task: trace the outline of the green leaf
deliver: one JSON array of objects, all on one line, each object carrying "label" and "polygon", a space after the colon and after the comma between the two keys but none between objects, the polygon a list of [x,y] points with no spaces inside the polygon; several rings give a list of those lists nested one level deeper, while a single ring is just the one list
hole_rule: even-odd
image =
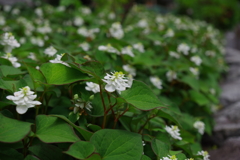
[{"label": "green leaf", "polygon": [[18,81],[6,81],[2,79],[0,79],[0,88],[3,89],[13,92],[18,91],[20,87],[21,88],[27,86],[27,84],[25,80],[23,79],[22,79]]},{"label": "green leaf", "polygon": [[14,149],[10,148],[3,148],[5,149],[1,149],[0,152],[0,159],[3,160],[22,160],[23,158],[23,154],[20,153]]},{"label": "green leaf", "polygon": [[69,147],[69,150],[64,152],[65,153],[69,155],[74,157],[75,158],[80,159],[84,159],[91,155],[94,151],[95,149],[94,145],[89,142],[83,141],[78,141],[80,142],[76,142]]},{"label": "green leaf", "polygon": [[162,109],[158,111],[157,115],[160,117],[165,118],[175,123],[179,126],[181,126],[181,124],[179,122],[180,115],[174,112],[169,109],[170,107],[169,108],[165,109],[167,108],[162,108]]},{"label": "green leaf", "polygon": [[182,81],[189,85],[190,86],[195,90],[199,90],[199,83],[198,79],[194,78],[196,77],[189,76],[185,76],[180,80]]},{"label": "green leaf", "polygon": [[27,136],[30,133],[31,129],[31,123],[26,122],[22,122],[17,120],[6,117],[1,114],[0,115],[0,142],[13,143],[21,140]]},{"label": "green leaf", "polygon": [[28,71],[30,75],[33,80],[34,84],[36,88],[41,86],[38,84],[41,82],[46,83],[46,80],[42,73],[38,70],[37,69],[27,65],[24,66],[26,66]]},{"label": "green leaf", "polygon": [[58,85],[67,84],[82,80],[86,80],[90,78],[85,74],[76,69],[70,68],[62,64],[54,63],[44,63],[40,68],[40,69],[45,77],[47,81],[48,84],[53,84]]},{"label": "green leaf", "polygon": [[89,157],[90,158],[84,159],[87,160],[102,160],[101,156],[98,154],[94,154]]},{"label": "green leaf", "polygon": [[23,72],[19,69],[12,66],[1,65],[0,68],[1,71],[4,77],[5,76],[6,77],[8,75],[17,75],[25,73],[26,72]]},{"label": "green leaf", "polygon": [[132,160],[140,160],[143,152],[143,147],[142,142],[141,135],[134,133],[122,130],[103,129],[94,133],[90,140],[91,144],[92,142],[96,148],[96,152],[99,153],[104,160]]},{"label": "green leaf", "polygon": [[148,156],[144,155],[143,155],[141,159],[142,160],[151,160]]},{"label": "green leaf", "polygon": [[92,75],[93,76],[98,79],[103,79],[105,75],[105,71],[102,64],[100,62],[94,61],[89,61],[85,63],[80,66],[80,68],[82,71]]},{"label": "green leaf", "polygon": [[163,142],[157,139],[153,139],[151,143],[152,147],[153,150],[156,155],[160,158],[164,157],[169,155],[169,146]]},{"label": "green leaf", "polygon": [[41,144],[34,145],[30,147],[29,146],[29,151],[30,151],[36,156],[40,159],[43,160],[64,160],[64,154],[63,154],[61,149],[53,145],[43,143],[39,143]]},{"label": "green leaf", "polygon": [[203,94],[194,90],[190,90],[189,93],[193,101],[194,101],[201,106],[204,105],[209,104],[210,103],[207,97]]},{"label": "green leaf", "polygon": [[46,143],[54,143],[59,142],[57,143],[64,142],[75,142],[80,140],[79,137],[77,137],[71,126],[70,126],[62,120],[57,118],[58,117],[54,117],[43,115],[38,115],[36,118],[36,136],[42,141]]},{"label": "green leaf", "polygon": [[64,116],[60,115],[50,115],[52,116],[60,118],[66,121],[67,122],[83,136],[85,140],[88,140],[86,141],[90,140],[90,139],[93,134],[93,133],[82,128],[78,126],[77,126]]},{"label": "green leaf", "polygon": [[32,155],[27,155],[24,160],[40,160],[38,158]]},{"label": "green leaf", "polygon": [[131,104],[137,108],[141,110],[151,110],[155,108],[164,106],[164,104],[160,102],[160,101],[147,85],[142,82],[134,80],[132,87],[122,92],[121,91],[121,96],[126,102]]}]

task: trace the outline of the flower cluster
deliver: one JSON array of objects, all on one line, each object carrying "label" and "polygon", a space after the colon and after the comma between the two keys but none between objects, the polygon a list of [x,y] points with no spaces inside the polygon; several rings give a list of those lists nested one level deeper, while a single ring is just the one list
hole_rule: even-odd
[{"label": "flower cluster", "polygon": [[4,50],[7,54],[8,53],[12,52],[12,49],[18,47],[20,47],[20,45],[12,34],[13,33],[6,32],[8,33],[5,33],[2,35],[0,43],[5,46]]},{"label": "flower cluster", "polygon": [[178,127],[179,126],[167,126],[166,125],[165,130],[175,139],[183,140],[182,139],[180,136],[179,130],[180,131]]},{"label": "flower cluster", "polygon": [[75,94],[74,97],[73,101],[75,106],[73,111],[75,114],[78,113],[79,109],[84,109],[85,107],[88,111],[92,111],[90,110],[92,109],[91,102],[87,102],[85,101],[80,98],[79,98],[78,94]]},{"label": "flower cluster", "polygon": [[57,50],[52,46],[49,47],[44,50],[44,52],[45,54],[51,57],[55,55],[57,52]]},{"label": "flower cluster", "polygon": [[1,57],[7,59],[12,63],[12,65],[16,68],[17,68],[21,66],[21,64],[16,61],[18,61],[17,57],[12,56],[12,54],[11,53],[7,53],[3,56]]},{"label": "flower cluster", "polygon": [[115,90],[119,92],[120,93],[122,91],[126,90],[126,88],[130,88],[131,86],[131,81],[125,77],[124,78],[124,74],[121,72],[113,72],[115,73],[111,73],[111,75],[107,73],[108,74],[104,77],[103,81],[108,84],[106,84],[105,89],[109,92],[114,92]]},{"label": "flower cluster", "polygon": [[34,101],[34,100],[37,96],[38,95],[34,95],[34,92],[29,90],[31,89],[27,86],[19,89],[21,90],[13,93],[15,94],[13,96],[11,95],[7,96],[6,98],[13,101],[17,106],[16,109],[19,114],[23,114],[27,112],[28,108],[31,108],[35,106],[36,105],[41,105],[41,102],[38,101]]},{"label": "flower cluster", "polygon": [[116,38],[117,39],[122,39],[124,35],[124,32],[120,23],[119,22],[115,22],[115,24],[114,22],[109,30],[110,33],[112,37]]},{"label": "flower cluster", "polygon": [[86,82],[86,86],[87,85],[85,88],[86,90],[91,91],[95,93],[101,92],[100,91],[100,89],[99,84],[91,82]]},{"label": "flower cluster", "polygon": [[175,155],[170,156],[169,154],[168,157],[164,157],[161,159],[159,160],[178,160]]}]

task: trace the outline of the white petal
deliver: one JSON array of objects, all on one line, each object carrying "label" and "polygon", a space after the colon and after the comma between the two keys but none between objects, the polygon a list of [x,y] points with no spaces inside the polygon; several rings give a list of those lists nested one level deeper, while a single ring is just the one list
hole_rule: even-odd
[{"label": "white petal", "polygon": [[22,114],[26,113],[26,112],[28,109],[28,107],[24,105],[19,105],[16,107],[16,111],[20,114]]},{"label": "white petal", "polygon": [[109,92],[114,92],[116,90],[115,86],[111,85],[108,85],[108,83],[105,87],[105,89]]}]

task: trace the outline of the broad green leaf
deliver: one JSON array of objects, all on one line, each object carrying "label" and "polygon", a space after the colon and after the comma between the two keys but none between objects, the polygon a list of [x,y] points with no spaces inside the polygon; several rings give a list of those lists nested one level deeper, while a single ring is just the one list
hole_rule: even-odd
[{"label": "broad green leaf", "polygon": [[25,73],[26,72],[23,72],[19,69],[12,66],[1,65],[0,68],[1,71],[4,77],[5,76],[6,77],[8,75],[17,75]]},{"label": "broad green leaf", "polygon": [[40,160],[38,158],[32,155],[27,155],[24,160]]},{"label": "broad green leaf", "polygon": [[93,134],[93,133],[82,128],[78,126],[77,126],[64,116],[60,115],[50,115],[52,116],[60,118],[67,122],[83,136],[85,140],[88,140],[86,141],[90,140],[90,139]]},{"label": "broad green leaf", "polygon": [[61,149],[53,145],[42,143],[35,145],[29,147],[29,151],[30,151],[36,156],[40,159],[43,160],[64,160],[64,154],[63,154]]},{"label": "broad green leaf", "polygon": [[27,65],[24,66],[26,66],[28,71],[30,75],[33,80],[34,84],[36,88],[41,86],[39,84],[41,81],[42,83],[46,83],[46,80],[42,73],[38,70],[37,69]]},{"label": "broad green leaf", "polygon": [[89,157],[90,158],[84,159],[87,160],[102,160],[101,156],[98,154],[94,154]]},{"label": "broad green leaf", "polygon": [[67,84],[82,80],[86,80],[90,78],[85,74],[78,70],[71,68],[68,67],[62,64],[54,63],[44,63],[40,68],[40,69],[45,77],[46,79],[48,84],[53,84],[58,85]]},{"label": "broad green leaf", "polygon": [[141,135],[134,133],[122,130],[103,129],[94,133],[90,140],[90,142],[94,145],[96,149],[96,153],[99,153],[104,160],[132,160],[140,160],[143,152],[143,147],[142,142]]},{"label": "broad green leaf", "polygon": [[80,142],[76,142],[69,147],[69,150],[64,152],[65,153],[75,158],[80,159],[84,159],[91,155],[94,151],[95,149],[94,145],[89,142],[83,141],[78,141]]},{"label": "broad green leaf", "polygon": [[196,77],[190,76],[185,76],[180,80],[182,81],[189,85],[191,87],[195,90],[199,90],[199,83],[198,79],[194,78]]},{"label": "broad green leaf", "polygon": [[160,117],[165,118],[169,120],[170,120],[175,123],[179,126],[181,126],[180,122],[179,124],[179,118],[182,117],[178,114],[174,112],[169,109],[170,107],[169,108],[165,109],[167,108],[162,108],[162,109],[158,111],[157,115]]},{"label": "broad green leaf", "polygon": [[80,67],[80,68],[82,71],[92,75],[93,76],[99,79],[103,79],[105,75],[105,72],[103,66],[100,62],[94,61],[90,61],[83,63]]},{"label": "broad green leaf", "polygon": [[190,96],[192,99],[194,101],[199,105],[201,106],[204,105],[211,103],[210,102],[207,97],[203,94],[194,90],[190,90],[192,91],[189,91]]},{"label": "broad green leaf", "polygon": [[0,142],[13,143],[21,140],[27,136],[30,133],[31,129],[31,123],[25,122],[20,121],[6,117],[1,114],[0,115]]},{"label": "broad green leaf", "polygon": [[160,102],[160,101],[147,85],[142,82],[133,80],[133,84],[132,87],[122,92],[121,91],[121,96],[126,102],[131,104],[137,108],[141,110],[151,110],[155,108],[164,106],[164,104]]},{"label": "broad green leaf", "polygon": [[0,57],[0,63],[1,65],[5,65],[12,66],[12,63],[7,59]]},{"label": "broad green leaf", "polygon": [[36,136],[42,141],[46,143],[52,143],[71,142],[75,142],[81,140],[77,136],[73,130],[71,126],[62,120],[56,117],[49,116],[43,115],[38,115],[36,118]]},{"label": "broad green leaf", "polygon": [[0,150],[0,159],[3,160],[22,160],[23,158],[23,154],[20,153],[16,150],[12,148],[4,148]]},{"label": "broad green leaf", "polygon": [[152,147],[153,150],[156,155],[160,158],[164,157],[169,155],[169,145],[168,145],[161,141],[157,139],[153,139],[151,143]]},{"label": "broad green leaf", "polygon": [[143,155],[141,159],[142,160],[151,160],[148,156],[144,155]]},{"label": "broad green leaf", "polygon": [[181,153],[177,154],[176,153],[176,158],[179,160],[186,160],[187,156],[186,158],[185,154]]},{"label": "broad green leaf", "polygon": [[27,86],[27,84],[25,80],[23,79],[22,79],[18,81],[6,81],[2,79],[0,79],[0,88],[3,89],[7,90],[12,92],[19,91],[19,87],[20,88]]}]

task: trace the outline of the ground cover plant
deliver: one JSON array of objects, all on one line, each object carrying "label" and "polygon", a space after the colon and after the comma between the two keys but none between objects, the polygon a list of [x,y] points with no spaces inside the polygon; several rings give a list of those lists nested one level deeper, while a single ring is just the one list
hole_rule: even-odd
[{"label": "ground cover plant", "polygon": [[223,49],[220,32],[203,21],[195,21],[186,17],[178,17],[171,15],[161,15],[151,12],[140,6],[134,6],[123,21],[123,12],[120,7],[113,10],[103,6],[92,9],[82,5],[77,1],[61,1],[61,5],[57,7],[43,4],[33,9],[25,6],[3,6],[0,18],[1,32],[0,47],[1,53],[0,64],[0,98],[0,120],[0,158],[8,160],[36,159],[47,160],[53,159],[120,160],[162,160],[209,159],[208,153],[201,148],[201,139],[204,134],[211,134],[213,123],[211,115],[219,107],[218,96],[220,92],[218,82],[221,74],[226,68],[223,58]]}]

